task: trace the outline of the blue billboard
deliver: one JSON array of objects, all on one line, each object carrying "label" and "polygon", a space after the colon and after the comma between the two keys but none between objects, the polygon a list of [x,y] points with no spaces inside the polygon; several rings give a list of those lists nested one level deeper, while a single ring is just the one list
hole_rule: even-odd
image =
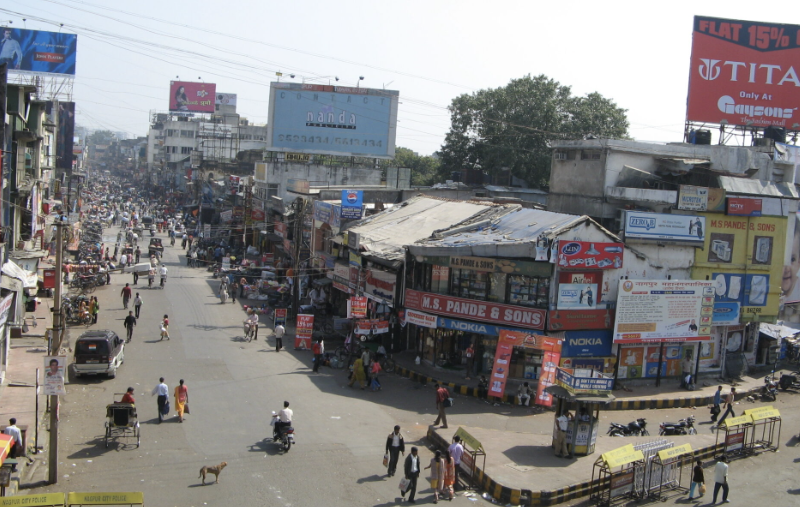
[{"label": "blue billboard", "polygon": [[363,191],[359,190],[342,190],[341,195],[341,219],[360,219],[362,214],[363,198]]},{"label": "blue billboard", "polygon": [[395,150],[397,111],[399,95],[398,91],[287,83],[271,83],[270,94],[270,109],[268,127],[268,150],[277,151],[370,157],[375,158],[393,158]]},{"label": "blue billboard", "polygon": [[76,70],[77,35],[73,34],[3,27],[0,42],[0,64],[7,63],[9,71],[14,71],[74,75]]}]

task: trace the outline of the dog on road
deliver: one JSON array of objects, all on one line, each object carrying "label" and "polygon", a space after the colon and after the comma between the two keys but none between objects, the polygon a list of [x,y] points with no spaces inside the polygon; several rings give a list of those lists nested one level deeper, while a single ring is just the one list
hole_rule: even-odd
[{"label": "dog on road", "polygon": [[202,478],[202,484],[205,485],[206,475],[209,474],[215,474],[215,483],[218,483],[219,474],[221,473],[223,469],[227,466],[227,462],[222,462],[218,465],[214,466],[204,466],[200,469],[200,473],[199,478]]}]

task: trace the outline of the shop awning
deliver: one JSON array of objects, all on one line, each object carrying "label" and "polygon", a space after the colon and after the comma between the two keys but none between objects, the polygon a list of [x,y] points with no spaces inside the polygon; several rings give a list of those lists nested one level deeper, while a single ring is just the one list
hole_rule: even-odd
[{"label": "shop awning", "polygon": [[551,385],[546,388],[545,391],[555,397],[561,399],[563,399],[569,402],[577,402],[597,404],[604,404],[616,400],[615,396],[611,394],[599,395],[574,395],[564,388],[557,385]]},{"label": "shop awning", "polygon": [[769,197],[773,197],[800,198],[794,184],[779,182],[766,181],[755,179],[731,177],[727,176],[719,176],[719,183],[720,187],[725,189],[729,194],[739,194]]},{"label": "shop awning", "polygon": [[784,337],[790,337],[800,333],[798,330],[784,326],[780,325],[776,325],[763,323],[759,323],[759,332],[765,335],[770,338],[776,339],[780,339]]},{"label": "shop awning", "polygon": [[3,463],[10,453],[11,449],[15,443],[13,437],[9,435],[4,434],[0,434],[0,466]]}]

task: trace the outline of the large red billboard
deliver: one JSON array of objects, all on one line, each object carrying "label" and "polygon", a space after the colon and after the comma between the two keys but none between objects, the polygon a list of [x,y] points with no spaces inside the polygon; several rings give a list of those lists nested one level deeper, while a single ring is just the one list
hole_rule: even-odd
[{"label": "large red billboard", "polygon": [[212,83],[202,83],[192,82],[170,81],[169,110],[175,112],[198,112],[215,113],[215,101],[216,85]]},{"label": "large red billboard", "polygon": [[735,20],[695,16],[686,119],[691,121],[762,127],[773,126],[790,128],[800,121],[800,78],[795,67],[800,61],[800,26]]}]

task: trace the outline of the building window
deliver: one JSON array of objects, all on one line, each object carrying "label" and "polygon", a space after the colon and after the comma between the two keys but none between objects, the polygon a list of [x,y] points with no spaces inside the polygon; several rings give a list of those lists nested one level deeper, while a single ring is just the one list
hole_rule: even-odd
[{"label": "building window", "polygon": [[267,184],[266,192],[266,196],[265,199],[269,199],[272,196],[278,196],[279,190],[279,185],[277,184]]},{"label": "building window", "polygon": [[549,277],[531,277],[523,275],[510,275],[507,287],[508,292],[507,303],[528,307],[547,308],[549,295],[550,281]]},{"label": "building window", "polygon": [[191,154],[192,148],[190,147],[181,147],[181,154]]},{"label": "building window", "polygon": [[581,155],[581,159],[584,160],[600,160],[601,156],[601,154],[600,150],[582,150]]},{"label": "building window", "polygon": [[194,138],[195,136],[195,132],[191,130],[180,130],[180,137],[189,138]]},{"label": "building window", "polygon": [[484,272],[478,272],[462,269],[451,269],[451,288],[450,295],[465,298],[485,301],[488,299],[490,283],[489,280],[489,274]]},{"label": "building window", "polygon": [[178,130],[174,129],[167,129],[165,133],[166,136],[171,137],[177,137],[179,132]]}]

